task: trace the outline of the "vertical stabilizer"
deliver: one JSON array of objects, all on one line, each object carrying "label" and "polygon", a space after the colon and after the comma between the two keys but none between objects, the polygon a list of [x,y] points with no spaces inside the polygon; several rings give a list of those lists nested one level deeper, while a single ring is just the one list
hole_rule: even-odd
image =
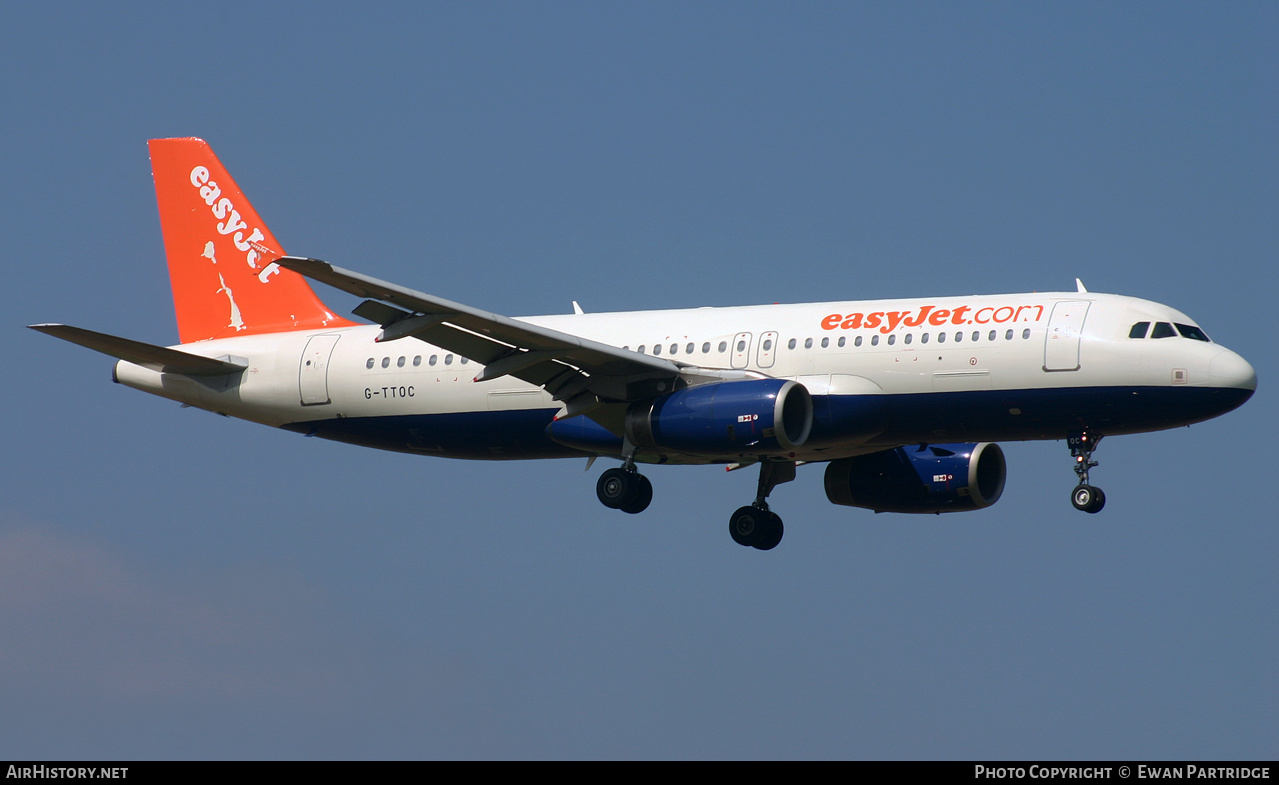
[{"label": "vertical stabilizer", "polygon": [[263,333],[347,326],[354,324],[333,314],[318,298],[303,277],[273,263],[284,251],[204,140],[196,138],[154,139],[148,143],[181,343]]}]

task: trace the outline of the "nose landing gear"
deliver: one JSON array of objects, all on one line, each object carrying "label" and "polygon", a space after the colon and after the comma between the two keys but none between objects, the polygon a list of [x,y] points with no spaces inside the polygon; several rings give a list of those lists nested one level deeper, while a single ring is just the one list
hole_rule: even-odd
[{"label": "nose landing gear", "polygon": [[1075,470],[1080,482],[1072,491],[1071,500],[1074,507],[1079,510],[1094,514],[1101,510],[1105,503],[1105,495],[1102,489],[1089,485],[1089,470],[1099,464],[1091,459],[1092,453],[1097,447],[1103,435],[1090,433],[1086,430],[1068,438],[1068,445],[1075,460]]}]

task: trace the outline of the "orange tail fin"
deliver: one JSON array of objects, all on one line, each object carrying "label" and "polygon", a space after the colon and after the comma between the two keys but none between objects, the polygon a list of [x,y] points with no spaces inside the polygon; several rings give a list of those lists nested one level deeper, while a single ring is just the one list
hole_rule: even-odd
[{"label": "orange tail fin", "polygon": [[318,299],[304,278],[273,263],[284,251],[204,140],[195,138],[151,139],[149,149],[181,343],[262,333],[313,329],[353,325],[350,321],[336,316]]}]

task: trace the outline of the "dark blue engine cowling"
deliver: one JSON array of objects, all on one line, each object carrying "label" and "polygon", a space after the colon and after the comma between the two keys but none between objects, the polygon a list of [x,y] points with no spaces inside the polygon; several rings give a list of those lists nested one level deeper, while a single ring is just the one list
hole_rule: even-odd
[{"label": "dark blue engine cowling", "polygon": [[545,432],[548,437],[557,443],[592,454],[622,455],[624,448],[622,436],[613,433],[585,415],[578,415],[571,417],[554,420],[546,426]]},{"label": "dark blue engine cowling", "polygon": [[782,454],[802,447],[813,427],[813,402],[806,388],[792,380],[762,379],[713,383],[679,390],[649,402],[632,406],[627,413],[625,423],[627,437],[634,445],[694,455],[721,456],[744,454]]},{"label": "dark blue engine cowling", "polygon": [[965,443],[896,448],[866,455],[832,461],[825,472],[825,485],[828,499],[835,504],[873,509],[877,512],[932,513],[965,511],[987,507],[998,501],[1004,488],[1006,477],[1006,462],[1000,446],[992,443]]}]

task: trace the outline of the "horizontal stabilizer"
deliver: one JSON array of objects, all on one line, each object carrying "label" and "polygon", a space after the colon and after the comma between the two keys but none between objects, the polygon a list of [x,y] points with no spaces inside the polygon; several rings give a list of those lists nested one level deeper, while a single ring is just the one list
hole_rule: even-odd
[{"label": "horizontal stabilizer", "polygon": [[28,326],[32,329],[155,371],[193,376],[219,376],[243,371],[248,364],[203,357],[182,351],[135,341],[62,324],[38,324]]}]

